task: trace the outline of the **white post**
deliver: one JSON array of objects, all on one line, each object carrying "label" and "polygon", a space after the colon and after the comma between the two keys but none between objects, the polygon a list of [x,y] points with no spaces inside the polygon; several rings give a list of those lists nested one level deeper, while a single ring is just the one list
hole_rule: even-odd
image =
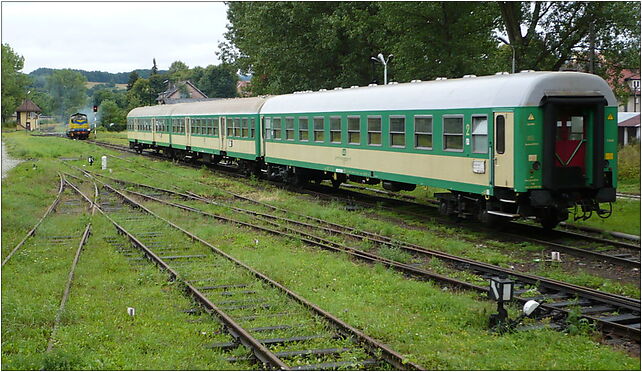
[{"label": "white post", "polygon": [[102,170],[108,169],[107,168],[107,156],[102,156],[101,158],[102,166]]}]

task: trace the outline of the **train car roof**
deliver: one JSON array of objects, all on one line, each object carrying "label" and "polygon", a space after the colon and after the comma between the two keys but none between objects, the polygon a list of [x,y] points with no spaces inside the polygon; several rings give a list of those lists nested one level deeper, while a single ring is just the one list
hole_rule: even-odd
[{"label": "train car roof", "polygon": [[261,110],[261,114],[302,113],[356,111],[407,110],[510,107],[539,106],[544,96],[604,96],[609,106],[616,106],[617,102],[608,84],[599,76],[585,73],[573,72],[522,72],[522,73],[440,80],[379,86],[352,88],[305,93],[297,93],[272,97],[268,99]]},{"label": "train car roof", "polygon": [[134,109],[129,112],[128,117],[144,117],[167,116],[204,115],[214,115],[223,114],[227,115],[244,114],[257,114],[268,97],[252,97],[248,98],[236,98],[220,99],[208,101],[202,101],[183,103],[160,105],[140,107]]}]

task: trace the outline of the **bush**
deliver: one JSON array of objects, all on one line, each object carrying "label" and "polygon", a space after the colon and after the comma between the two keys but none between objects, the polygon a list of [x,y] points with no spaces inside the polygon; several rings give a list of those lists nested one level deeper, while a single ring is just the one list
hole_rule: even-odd
[{"label": "bush", "polygon": [[631,180],[636,181],[640,179],[640,168],[641,164],[640,159],[640,143],[625,146],[619,150],[618,157],[618,166],[619,178],[622,180]]}]

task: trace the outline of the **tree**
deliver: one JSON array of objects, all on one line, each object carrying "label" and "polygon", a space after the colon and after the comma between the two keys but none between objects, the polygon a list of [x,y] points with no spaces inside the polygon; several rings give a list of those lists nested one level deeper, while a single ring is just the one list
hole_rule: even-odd
[{"label": "tree", "polygon": [[502,27],[516,51],[516,69],[558,70],[571,60],[579,58],[584,62],[588,62],[590,44],[594,44],[596,50],[612,63],[629,68],[640,68],[640,6],[639,2],[514,2],[498,2],[502,20]]},{"label": "tree", "polygon": [[78,110],[87,104],[87,98],[85,85],[86,79],[81,73],[67,69],[54,71],[47,79],[46,89],[53,98],[54,105],[53,109],[55,113],[63,119]]},{"label": "tree", "polygon": [[153,75],[158,74],[158,70],[155,58],[153,58],[153,65],[151,71],[151,75]]},{"label": "tree", "polygon": [[1,97],[2,101],[1,112],[2,121],[7,121],[12,114],[26,96],[26,87],[29,81],[27,76],[20,72],[24,65],[24,58],[15,53],[9,44],[2,44],[1,57],[1,77],[2,81],[1,88]]},{"label": "tree", "polygon": [[477,72],[484,73],[491,70],[487,63],[497,48],[490,36],[498,15],[492,13],[492,4],[480,3],[419,2],[415,3],[395,2],[231,2],[228,7],[229,24],[220,56],[224,62],[232,63],[242,71],[253,73],[252,88],[255,94],[275,94],[303,90],[368,84],[374,79],[379,80],[381,66],[372,64],[371,57],[379,53],[396,55],[388,71],[391,78],[408,80],[443,76],[454,77]]},{"label": "tree", "polygon": [[114,101],[110,100],[104,100],[100,106],[100,119],[101,123],[107,130],[112,131],[119,131],[125,129],[126,125],[126,112],[119,107]]},{"label": "tree", "polygon": [[236,73],[232,71],[231,66],[219,65],[220,66],[211,65],[203,70],[201,77],[197,80],[192,80],[200,90],[204,92],[207,96],[212,98],[217,97],[236,97],[236,87],[238,80]]},{"label": "tree", "polygon": [[396,80],[409,81],[415,79],[429,80],[438,77],[460,77],[467,74],[486,75],[494,73],[502,69],[496,61],[497,43],[493,38],[493,31],[498,21],[496,4],[487,2],[382,2],[380,11],[376,17],[386,31],[378,36],[377,44],[384,46],[380,50],[394,55],[391,64]]},{"label": "tree", "polygon": [[139,79],[139,76],[137,72],[136,71],[132,71],[129,75],[127,86],[127,91],[131,90],[132,87],[136,81],[137,80]]},{"label": "tree", "polygon": [[184,62],[180,61],[176,61],[171,64],[168,72],[169,76],[169,80],[174,82],[187,80],[190,74],[189,68]]},{"label": "tree", "polygon": [[133,85],[131,90],[127,92],[127,105],[128,111],[136,107],[152,105],[156,97],[153,95],[150,84],[149,79],[139,78]]}]

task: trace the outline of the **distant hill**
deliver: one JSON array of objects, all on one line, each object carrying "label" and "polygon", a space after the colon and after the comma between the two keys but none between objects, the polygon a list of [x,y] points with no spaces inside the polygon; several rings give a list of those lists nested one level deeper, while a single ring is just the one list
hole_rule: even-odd
[{"label": "distant hill", "polygon": [[[71,70],[79,72],[85,76],[89,82],[103,83],[126,84],[128,83],[129,76],[131,72],[112,73],[100,71],[89,71],[74,69]],[[36,82],[40,82],[44,85],[45,77],[59,69],[43,68],[39,68],[27,74],[32,77],[33,77]],[[151,73],[151,69],[137,69],[136,71],[141,78],[148,78]],[[161,74],[168,71],[159,70]]]}]

